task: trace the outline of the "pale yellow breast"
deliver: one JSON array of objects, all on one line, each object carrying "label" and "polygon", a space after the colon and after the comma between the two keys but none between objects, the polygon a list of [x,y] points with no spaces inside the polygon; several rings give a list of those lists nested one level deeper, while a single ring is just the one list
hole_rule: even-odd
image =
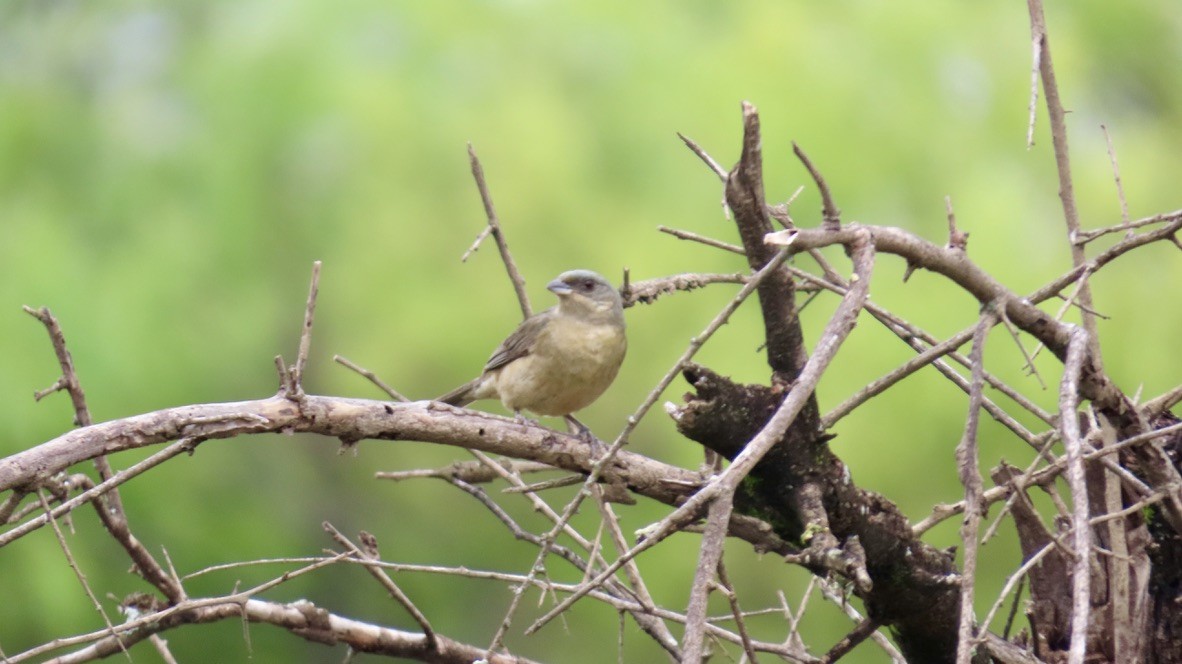
[{"label": "pale yellow breast", "polygon": [[614,325],[592,324],[567,317],[556,317],[540,334],[530,354],[504,367],[497,378],[499,396],[506,407],[512,410],[527,410],[541,415],[560,416],[575,412],[587,406],[600,396],[616,377],[626,351],[626,340],[623,329]]}]

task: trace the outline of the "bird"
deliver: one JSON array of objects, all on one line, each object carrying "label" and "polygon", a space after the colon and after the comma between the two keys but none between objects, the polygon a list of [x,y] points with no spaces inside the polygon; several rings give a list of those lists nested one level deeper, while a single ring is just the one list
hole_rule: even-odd
[{"label": "bird", "polygon": [[545,287],[557,296],[559,304],[526,318],[494,351],[478,377],[435,400],[460,408],[480,399],[498,399],[522,422],[522,410],[543,416],[563,417],[583,434],[590,433],[573,415],[599,398],[615,379],[626,353],[627,345],[621,295],[604,277],[590,270],[579,269],[563,272]]}]

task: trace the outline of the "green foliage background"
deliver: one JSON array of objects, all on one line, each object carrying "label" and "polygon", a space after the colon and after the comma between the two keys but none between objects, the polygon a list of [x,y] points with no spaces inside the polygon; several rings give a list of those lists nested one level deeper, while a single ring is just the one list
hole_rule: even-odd
[{"label": "green foliage background", "polygon": [[[900,226],[940,242],[945,237],[944,195],[951,196],[973,258],[1018,292],[1030,292],[1070,266],[1043,111],[1033,150],[1024,147],[1030,80],[1030,33],[1023,3],[835,2],[543,2],[186,2],[14,0],[0,9],[0,455],[51,439],[70,427],[69,400],[58,394],[35,406],[30,396],[58,376],[44,330],[19,307],[49,305],[64,325],[96,421],[182,404],[262,397],[275,391],[274,355],[294,356],[311,261],[325,261],[308,386],[312,392],[377,397],[375,389],[329,360],[337,352],[371,368],[413,399],[433,396],[472,376],[520,314],[491,244],[464,265],[458,260],[485,221],[466,161],[465,142],[476,145],[511,244],[539,308],[549,303],[542,285],[561,270],[580,266],[641,279],[683,271],[740,271],[740,258],[659,235],[658,223],[734,240],[717,181],[673,135],[681,130],[729,166],[739,153],[741,99],[761,108],[769,200],[784,200],[805,185],[792,210],[800,225],[817,224],[819,203],[789,148],[797,140],[824,171],[847,220]],[[207,444],[124,488],[133,529],[154,552],[165,546],[181,574],[235,559],[314,555],[328,544],[319,523],[375,532],[387,559],[525,572],[534,557],[475,504],[439,483],[382,484],[373,471],[439,465],[466,457],[458,451],[411,443],[361,443],[359,454],[338,455],[336,441],[294,437],[253,437]],[[1182,157],[1182,15],[1172,0],[1082,1],[1048,7],[1052,46],[1069,115],[1077,191],[1086,227],[1108,226],[1121,218],[1100,123],[1112,133],[1133,218],[1178,208]],[[966,401],[929,370],[838,424],[834,445],[860,484],[885,493],[915,519],[960,495],[953,459]],[[1182,265],[1175,248],[1162,244],[1106,269],[1095,284],[1107,365],[1124,388],[1152,396],[1179,383]],[[0,648],[9,655],[54,637],[102,627],[47,528],[0,551]],[[584,415],[600,436],[609,437],[734,289],[717,287],[629,311],[631,353],[618,384]],[[401,574],[397,578],[444,634],[485,645],[511,597],[500,585]],[[180,661],[338,661],[343,653],[264,628],[229,623],[168,634]],[[928,273],[901,284],[902,262],[880,259],[872,297],[939,335],[974,322],[978,304]],[[615,660],[614,613],[584,600],[569,620],[535,639],[509,638],[515,652],[551,661],[602,662]],[[266,595],[279,601],[307,597],[341,614],[413,629],[413,624],[357,569],[309,576]],[[909,355],[901,344],[866,319],[856,331],[818,394],[826,410]],[[108,610],[127,592],[146,589],[85,510],[73,518],[72,551]],[[747,610],[775,604],[778,589],[795,605],[808,577],[734,544],[730,566]],[[706,348],[701,361],[740,380],[766,380],[756,309],[748,307]],[[640,561],[660,601],[682,608],[696,556],[696,537],[677,537]],[[633,450],[684,465],[700,457],[657,409],[633,437]],[[983,551],[980,616],[1018,556],[1006,527]],[[1024,375],[1013,343],[999,331],[987,350],[989,366],[1050,406],[1055,395]],[[272,564],[192,580],[190,594],[215,594],[272,577],[287,568]],[[801,629],[819,654],[849,628],[830,606],[811,609]],[[991,422],[984,427],[983,466],[1028,460],[1025,447]],[[624,660],[656,662],[660,655],[627,623]],[[629,529],[658,519],[664,508],[645,503],[623,511]],[[835,301],[821,296],[804,313],[813,340]],[[767,616],[752,623],[760,638],[783,639],[782,619]],[[929,535],[941,547],[957,542],[955,522]],[[862,645],[849,661],[881,662],[881,654]],[[1043,378],[1054,385],[1059,364],[1042,356]],[[527,527],[544,528],[536,516],[510,500]],[[664,398],[676,401],[687,387],[677,383]],[[135,662],[156,661],[142,646]]]}]

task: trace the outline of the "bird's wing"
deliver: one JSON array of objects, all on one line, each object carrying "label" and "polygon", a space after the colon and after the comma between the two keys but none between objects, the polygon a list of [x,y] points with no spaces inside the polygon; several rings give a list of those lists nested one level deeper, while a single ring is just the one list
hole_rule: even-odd
[{"label": "bird's wing", "polygon": [[551,308],[532,316],[521,323],[515,331],[507,337],[494,352],[484,367],[484,372],[488,372],[502,367],[529,354],[532,350],[541,332],[553,317],[555,310]]}]

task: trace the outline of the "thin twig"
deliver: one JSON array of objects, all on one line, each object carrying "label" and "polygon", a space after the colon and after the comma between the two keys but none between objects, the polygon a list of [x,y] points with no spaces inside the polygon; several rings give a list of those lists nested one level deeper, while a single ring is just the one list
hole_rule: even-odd
[{"label": "thin twig", "polygon": [[1032,24],[1032,34],[1031,38],[1032,50],[1032,58],[1030,92],[1030,97],[1028,107],[1028,121],[1026,143],[1028,149],[1034,146],[1034,135],[1038,97],[1038,90],[1039,72],[1041,68],[1041,61],[1043,50],[1043,41],[1045,37],[1045,25],[1036,26]]},{"label": "thin twig", "polygon": [[[500,462],[477,450],[468,450],[476,459],[486,467],[511,484],[512,488],[523,489],[526,485],[520,476],[518,467],[514,465],[507,466]],[[533,492],[521,491],[530,500],[532,509],[545,517],[554,524],[559,524],[563,519],[557,511]],[[593,549],[594,544],[580,533],[568,523],[563,523],[561,532],[570,537],[581,547],[587,550]],[[515,533],[519,537],[540,545],[542,538],[524,537]],[[455,478],[448,478],[455,485]]]},{"label": "thin twig", "polygon": [[[1043,558],[1055,549],[1055,544],[1052,542],[1044,545],[1041,549],[1024,561],[1022,565],[1008,577],[997,599],[991,607],[981,624],[986,627],[991,624],[996,614],[1000,609],[1005,599],[1014,589],[1017,584],[1028,575],[1029,571],[1039,564]],[[1014,602],[1018,602],[1016,596]]]},{"label": "thin twig", "polygon": [[[439,468],[431,469],[416,469],[404,471],[380,471],[375,473],[374,478],[398,481],[420,478],[458,479],[471,483],[488,483],[502,476],[483,463],[478,461],[458,461]],[[495,463],[502,471],[517,475],[558,470],[554,466],[540,462],[524,461],[505,458]]]},{"label": "thin twig", "polygon": [[27,490],[17,489],[12,492],[5,500],[3,504],[0,504],[0,524],[7,524],[19,520],[21,516],[13,516],[14,512],[19,508],[20,504],[29,493]]},{"label": "thin twig", "polygon": [[1145,414],[1147,419],[1155,418],[1182,401],[1182,384],[1181,384],[1153,399],[1147,402],[1142,406],[1142,410]]},{"label": "thin twig", "polygon": [[520,486],[513,486],[505,488],[502,492],[507,494],[518,493],[534,493],[581,484],[584,480],[583,476],[574,474],[531,484],[527,484]]},{"label": "thin twig", "polygon": [[197,443],[192,439],[183,439],[148,457],[136,464],[114,474],[110,479],[106,480],[62,503],[50,511],[7,531],[0,535],[0,548],[49,523],[50,518],[57,518],[98,497],[155,466],[184,452],[191,452]]},{"label": "thin twig", "polygon": [[1176,210],[1171,212],[1161,213],[1148,217],[1133,221],[1122,220],[1120,224],[1081,232],[1076,236],[1076,243],[1085,244],[1105,235],[1125,231],[1126,235],[1125,240],[1131,239],[1135,236],[1129,231],[1133,229],[1160,223],[1170,223],[1182,218],[1182,210]]},{"label": "thin twig", "polygon": [[[56,520],[51,516],[49,520],[57,540],[70,568],[74,571],[76,577],[87,596],[91,601],[96,611],[101,617],[107,628],[107,633],[113,636],[117,636],[114,626],[101,603],[91,588],[86,576],[79,566],[71,551],[63,533]],[[48,514],[52,511],[47,499],[43,490],[38,490],[37,495],[44,513]],[[121,648],[130,661],[130,655],[121,644]]]},{"label": "thin twig", "polygon": [[[725,594],[733,618],[736,624],[736,628],[743,642],[743,650],[751,664],[756,664],[757,659],[746,624],[745,615],[749,615],[743,612],[737,595],[727,573],[725,564],[721,559],[718,564],[717,575],[721,591]],[[713,622],[708,619],[707,622]]]},{"label": "thin twig", "polygon": [[51,342],[62,373],[60,379],[51,387],[36,393],[35,397],[38,401],[53,392],[65,390],[70,397],[75,411],[74,425],[81,427],[89,426],[92,422],[86,402],[85,395],[79,380],[60,325],[48,308],[34,309],[28,306],[22,306],[23,310],[40,321],[45,327],[50,336]]},{"label": "thin twig", "polygon": [[[1054,480],[1066,467],[1066,457],[1060,457],[1047,466],[1028,476],[1019,486],[1011,487],[1003,485],[989,489],[981,497],[982,504],[987,506],[1010,497],[1017,491],[1029,486],[1043,486]],[[1146,432],[1090,452],[1083,456],[1084,461],[1098,461],[1102,463],[1110,456],[1122,449],[1147,442],[1156,438],[1163,437],[1182,430],[1182,423]],[[950,505],[936,505],[929,516],[912,526],[913,532],[917,537],[947,518],[963,513],[965,503],[961,501]],[[1144,499],[1157,494],[1134,477],[1121,475],[1121,479],[1134,495],[1142,496]],[[1117,468],[1108,467],[1111,471],[1118,472]]]},{"label": "thin twig", "polygon": [[379,558],[363,550],[345,536],[329,522],[325,521],[321,525],[337,543],[346,548],[353,557],[361,561],[368,571],[407,612],[419,626],[427,640],[429,649],[433,651],[438,650],[438,643],[435,631],[426,617],[412,601],[382,569],[369,563]]},{"label": "thin twig", "polygon": [[[395,563],[374,560],[374,565],[396,572],[414,572],[453,576],[469,579],[490,580],[516,585],[528,584],[541,589],[565,593],[575,592],[581,587],[573,584],[551,583],[546,585],[522,575],[472,569],[467,567],[449,567]],[[189,577],[220,571],[262,564],[318,563],[322,566],[336,562],[362,564],[344,554],[329,558],[295,558],[240,562],[210,567],[189,575]],[[643,612],[647,610],[654,616],[663,620],[681,623],[686,622],[683,615],[658,607],[647,609],[636,601],[623,599],[597,591],[592,591],[589,596],[616,609]],[[771,653],[807,664],[819,664],[819,660],[807,654],[804,649],[794,646],[752,641],[752,647],[758,651]],[[741,636],[708,623],[707,629],[711,636],[723,639],[736,644],[742,644]],[[239,598],[244,592],[233,596],[204,602],[217,604]],[[143,620],[136,622],[133,627],[142,626]]]},{"label": "thin twig", "polygon": [[[1020,580],[1017,590],[1014,593],[1014,598],[1010,605],[1010,609],[1007,615],[1005,624],[1002,631],[1001,638],[1008,640],[1010,637],[1015,619],[1017,615],[1023,590],[1025,583],[1025,576]],[[988,622],[982,624],[988,625]]]},{"label": "thin twig", "polygon": [[[972,337],[975,326],[962,331],[942,342],[923,330],[901,319],[873,302],[867,302],[866,311],[919,354],[885,375],[871,382],[822,417],[822,428],[830,427],[857,407],[913,373],[930,364],[964,391],[968,392],[968,382],[940,358],[946,355],[958,363],[971,368],[969,360],[955,351]],[[1050,414],[987,371],[983,377],[989,385],[1006,395],[1032,414],[1049,424],[1054,421]],[[1029,444],[1035,439],[1032,434],[987,398],[983,405],[993,417]],[[808,282],[844,295],[847,288],[843,282],[835,283],[789,266],[792,274]]]},{"label": "thin twig", "polygon": [[1045,390],[1046,386],[1034,362],[1033,358],[1022,343],[1021,338],[1017,330],[1007,317],[1004,307],[997,307],[999,317],[1016,345],[1020,351],[1026,363],[1028,374],[1034,376],[1041,388]]},{"label": "thin twig", "polygon": [[281,355],[277,355],[273,358],[279,380],[280,391],[286,394],[292,391],[291,384],[291,375],[286,364]]},{"label": "thin twig", "polygon": [[825,654],[821,657],[823,664],[831,664],[842,658],[870,636],[875,633],[880,625],[878,621],[866,617],[853,630],[848,633]]},{"label": "thin twig", "polygon": [[671,228],[663,225],[657,225],[657,231],[668,234],[679,239],[691,241],[740,255],[745,255],[744,249],[740,246],[704,236],[693,232],[684,230]]},{"label": "thin twig", "polygon": [[1130,226],[1130,217],[1128,204],[1121,178],[1120,171],[1115,149],[1112,138],[1107,126],[1103,122],[1100,126],[1105,136],[1108,154],[1112,165],[1113,176],[1118,195],[1118,199],[1121,210],[1122,226],[1126,229],[1126,238],[1132,237],[1133,232]]},{"label": "thin twig", "polygon": [[[622,568],[626,575],[632,590],[631,595],[646,609],[642,612],[630,611],[629,613],[641,628],[648,634],[677,661],[683,660],[682,651],[676,639],[663,621],[656,619],[652,612],[657,606],[634,560]],[[595,501],[601,515],[601,520],[618,554],[628,550],[628,543],[611,503],[606,500],[603,492],[596,487]],[[749,642],[740,624],[739,632],[745,643]]]},{"label": "thin twig", "polygon": [[[544,535],[536,540],[539,550],[527,576],[528,584],[533,584],[545,570],[544,561],[547,555],[557,547],[556,541],[558,534],[564,532],[572,536],[586,549],[596,548],[569,525],[573,510],[568,503],[567,511],[560,515],[553,511],[551,507],[532,492],[526,492],[525,495],[533,502],[534,508],[546,515],[555,525]],[[523,597],[527,584],[520,584],[513,589],[512,598],[499,625],[486,649],[490,653],[497,651],[501,646],[504,637],[511,625]],[[501,474],[504,478],[517,486],[525,486],[519,477],[515,477],[488,456],[476,450],[471,450],[472,454],[492,470]],[[577,496],[591,493],[585,484]],[[584,571],[590,571],[589,565]]]},{"label": "thin twig", "polygon": [[825,180],[802,149],[794,141],[792,144],[794,153],[808,171],[818,188],[822,199],[822,216],[823,228],[827,230],[836,230],[840,228],[840,211],[834,203],[828,186]]},{"label": "thin twig", "polygon": [[728,172],[699,145],[694,141],[678,131],[677,136],[684,142],[686,146],[698,156],[720,179],[725,181]]},{"label": "thin twig", "polygon": [[168,642],[157,634],[153,634],[149,639],[152,644],[155,648],[158,654],[164,660],[165,664],[178,664],[178,662],[171,652],[168,646]]},{"label": "thin twig", "polygon": [[[1091,274],[1090,270],[1085,268],[1080,274],[1070,295],[1065,297],[1061,293],[1057,294],[1059,298],[1063,300],[1063,304],[1056,313],[1054,317],[1055,321],[1063,321],[1066,314],[1073,304],[1082,308],[1082,306],[1077,301],[1080,291]],[[1028,363],[1032,365],[1032,360],[1037,357],[1045,346],[1040,340],[1029,356]],[[1091,313],[1096,314],[1093,310]]]},{"label": "thin twig", "polygon": [[[45,327],[48,333],[61,370],[61,376],[52,387],[35,393],[34,398],[38,401],[54,391],[64,390],[69,394],[75,413],[74,424],[79,427],[91,426],[92,420],[84,392],[59,322],[46,306],[35,310],[27,306],[23,306],[24,311],[38,319]],[[113,517],[126,523],[126,516],[119,492],[110,493],[107,501]],[[114,474],[106,455],[94,458],[94,465],[101,481],[107,480]]]},{"label": "thin twig", "polygon": [[375,373],[356,364],[341,355],[338,354],[333,356],[334,361],[354,371],[370,381],[394,400],[404,402],[411,401],[409,399],[395,390],[379,378]]},{"label": "thin twig", "polygon": [[967,242],[969,234],[958,229],[950,196],[946,196],[945,200],[948,225],[948,241],[947,246],[950,248],[965,251],[967,247]]},{"label": "thin twig", "polygon": [[[495,516],[516,539],[538,546],[542,546],[542,538],[522,528],[505,509],[498,504],[481,488],[455,478],[450,478],[449,483],[475,499]],[[575,551],[568,547],[553,543],[550,548],[552,553],[585,574],[593,563],[583,558]],[[594,551],[594,543],[589,541],[576,530],[572,528],[567,531],[578,546],[588,551]],[[549,581],[539,581],[536,576],[520,578],[528,580],[528,584],[543,590],[550,588]],[[536,504],[540,504],[544,507],[538,511],[545,513],[549,519],[555,520],[559,517],[549,506],[539,499]],[[613,585],[611,589],[614,595],[625,596],[629,594],[622,592],[616,593]],[[603,562],[592,554],[589,559],[599,562]],[[380,565],[387,566],[387,562]]]},{"label": "thin twig", "polygon": [[[849,618],[857,624],[862,624],[866,619],[849,603],[833,581],[821,579],[817,584],[824,598],[834,604]],[[891,659],[894,664],[907,664],[905,659],[895,645],[882,634],[877,631],[871,632],[870,637]],[[803,613],[803,603],[800,611]]]},{"label": "thin twig", "polygon": [[488,236],[490,230],[499,250],[501,257],[514,288],[524,318],[528,318],[533,314],[526,290],[525,281],[521,275],[513,259],[501,226],[498,219],[486,181],[483,169],[473,146],[470,142],[468,148],[469,159],[472,173],[479,191],[486,214],[488,228],[483,231],[468,253],[474,252],[479,243],[481,238]]},{"label": "thin twig", "polygon": [[479,248],[482,243],[492,232],[492,226],[486,225],[477,236],[468,249],[461,257],[461,262],[466,262]]},{"label": "thin twig", "polygon": [[321,266],[321,260],[313,261],[311,279],[300,337],[299,345],[295,363],[290,372],[292,393],[287,396],[297,400],[304,395],[303,380],[309,356],[314,314],[318,292]]},{"label": "thin twig", "polygon": [[197,599],[169,606],[156,612],[148,613],[121,623],[117,634],[113,634],[111,630],[106,629],[66,638],[60,638],[41,645],[9,658],[13,662],[19,662],[60,648],[92,642],[105,637],[116,639],[118,645],[122,648],[127,644],[136,642],[151,635],[151,631],[138,629],[142,627],[158,625],[170,617],[183,612],[220,605],[233,605],[240,607],[253,596],[286,582],[291,579],[341,561],[348,554],[342,554],[332,557],[315,559],[305,567],[285,573],[280,576],[246,590],[237,592],[227,596]]}]

